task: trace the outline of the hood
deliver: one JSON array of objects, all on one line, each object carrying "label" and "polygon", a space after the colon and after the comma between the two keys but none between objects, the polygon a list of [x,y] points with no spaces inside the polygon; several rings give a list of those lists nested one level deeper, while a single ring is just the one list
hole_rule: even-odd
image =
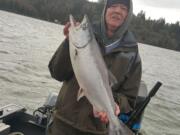
[{"label": "hood", "polygon": [[107,7],[107,0],[105,0],[105,4],[104,9],[102,14],[101,23],[101,32],[103,41],[105,45],[108,45],[113,43],[114,42],[120,41],[125,33],[128,29],[129,24],[131,21],[131,20],[133,13],[133,7],[132,0],[130,0],[129,10],[128,11],[128,15],[123,24],[118,28],[113,36],[114,37],[108,38],[106,33],[105,18],[105,14]]}]

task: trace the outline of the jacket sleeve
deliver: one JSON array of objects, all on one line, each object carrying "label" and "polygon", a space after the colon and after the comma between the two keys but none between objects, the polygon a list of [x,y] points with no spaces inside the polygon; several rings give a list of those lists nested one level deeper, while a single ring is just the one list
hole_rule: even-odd
[{"label": "jacket sleeve", "polygon": [[59,81],[63,81],[67,80],[71,78],[73,74],[73,71],[70,59],[69,48],[69,41],[66,39],[65,39],[56,51],[49,63],[49,65],[48,65],[51,76],[55,79]]},{"label": "jacket sleeve", "polygon": [[119,87],[118,90],[113,91],[113,95],[116,102],[120,107],[122,113],[123,112],[128,113],[128,112],[133,110],[135,107],[136,103],[136,99],[138,95],[140,83],[141,79],[142,71],[141,61],[139,56],[138,54],[138,58],[136,58],[135,62],[131,67],[130,72],[126,76],[124,80]]}]

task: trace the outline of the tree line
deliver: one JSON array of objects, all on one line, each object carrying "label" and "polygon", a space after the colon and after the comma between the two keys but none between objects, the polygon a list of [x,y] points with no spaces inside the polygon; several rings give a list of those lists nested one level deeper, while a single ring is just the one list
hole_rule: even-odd
[{"label": "tree line", "polygon": [[[87,14],[91,21],[97,20],[96,21],[100,20],[103,7],[103,0],[99,0],[99,2],[97,3],[90,2],[86,0],[0,0],[0,10],[4,10],[36,18],[58,23],[63,24],[69,20],[69,14],[72,14],[78,20],[82,19],[83,15]],[[150,18],[146,19],[146,17],[145,12],[141,11],[137,15],[133,15],[133,19],[130,28],[132,30],[136,37],[138,41],[139,42],[148,44],[165,48],[180,51],[180,22],[177,22],[173,24],[166,23],[165,19],[161,18],[157,20],[153,20]]]}]

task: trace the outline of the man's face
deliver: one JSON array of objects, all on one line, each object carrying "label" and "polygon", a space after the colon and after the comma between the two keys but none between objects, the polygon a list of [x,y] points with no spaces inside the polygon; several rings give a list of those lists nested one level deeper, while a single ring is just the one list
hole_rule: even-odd
[{"label": "man's face", "polygon": [[122,25],[126,18],[128,14],[128,9],[125,5],[121,4],[113,4],[113,5],[108,8],[107,8],[105,16],[106,25],[108,30],[112,30],[115,31],[118,27]]}]

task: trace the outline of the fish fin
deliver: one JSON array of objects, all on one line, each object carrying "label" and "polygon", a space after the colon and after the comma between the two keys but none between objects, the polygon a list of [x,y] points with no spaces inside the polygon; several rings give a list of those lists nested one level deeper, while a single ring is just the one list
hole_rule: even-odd
[{"label": "fish fin", "polygon": [[77,97],[77,101],[78,101],[83,97],[85,96],[84,91],[82,88],[79,88]]},{"label": "fish fin", "polygon": [[110,85],[111,87],[115,84],[117,83],[117,79],[116,78],[110,70],[108,70],[109,80]]},{"label": "fish fin", "polygon": [[96,110],[99,110],[95,108],[97,107],[93,106],[93,113],[95,118],[98,118],[99,117],[98,112],[100,112]]}]

